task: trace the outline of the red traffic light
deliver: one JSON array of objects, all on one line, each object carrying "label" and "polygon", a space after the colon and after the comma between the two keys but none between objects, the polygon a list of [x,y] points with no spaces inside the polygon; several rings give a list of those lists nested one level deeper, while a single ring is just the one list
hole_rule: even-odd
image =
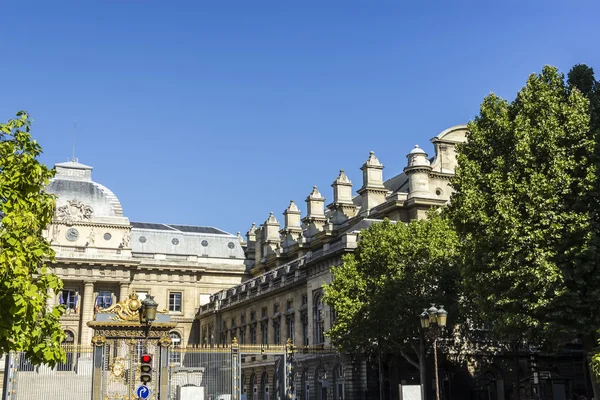
[{"label": "red traffic light", "polygon": [[152,362],[152,356],[149,354],[143,354],[141,357],[141,362],[144,363],[148,364]]}]

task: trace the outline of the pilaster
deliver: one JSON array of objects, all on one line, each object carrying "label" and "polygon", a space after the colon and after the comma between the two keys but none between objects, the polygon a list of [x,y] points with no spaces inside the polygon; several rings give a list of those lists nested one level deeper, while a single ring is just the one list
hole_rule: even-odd
[{"label": "pilaster", "polygon": [[81,345],[89,345],[91,342],[92,334],[92,330],[87,324],[88,321],[92,321],[94,316],[94,282],[86,281],[84,285],[83,301],[82,306],[82,325],[80,334],[81,340]]}]

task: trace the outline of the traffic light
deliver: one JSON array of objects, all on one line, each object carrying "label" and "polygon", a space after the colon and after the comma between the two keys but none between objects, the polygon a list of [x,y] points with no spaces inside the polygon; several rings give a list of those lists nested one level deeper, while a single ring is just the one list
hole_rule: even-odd
[{"label": "traffic light", "polygon": [[141,361],[140,366],[140,380],[143,384],[147,384],[147,383],[152,381],[152,355],[148,354],[142,354],[140,361]]}]

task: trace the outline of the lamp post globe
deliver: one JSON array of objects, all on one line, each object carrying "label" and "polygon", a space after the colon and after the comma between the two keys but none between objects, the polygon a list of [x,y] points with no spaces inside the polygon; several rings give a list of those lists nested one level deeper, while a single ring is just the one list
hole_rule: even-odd
[{"label": "lamp post globe", "polygon": [[148,322],[153,322],[156,318],[156,313],[158,305],[158,304],[151,295],[147,295],[145,299],[142,302],[144,319]]}]

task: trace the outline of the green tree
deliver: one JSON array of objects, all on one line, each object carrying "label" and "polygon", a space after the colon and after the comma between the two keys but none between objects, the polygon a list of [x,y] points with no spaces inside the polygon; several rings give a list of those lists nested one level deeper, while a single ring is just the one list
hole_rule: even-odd
[{"label": "green tree", "polygon": [[[568,74],[568,83],[571,90],[576,89],[580,91],[590,102],[590,136],[596,138],[600,138],[600,83],[595,78],[593,69],[583,64],[578,64],[573,67]],[[598,219],[600,219],[600,174],[596,171],[595,195],[591,200],[590,208],[592,217],[597,227],[600,226]],[[593,357],[593,369],[597,380],[600,376],[600,352],[597,348]],[[600,166],[600,141],[596,139],[596,150],[593,155],[595,164]]]},{"label": "green tree", "polygon": [[332,268],[333,279],[330,285],[324,285],[325,301],[337,311],[336,321],[328,333],[333,344],[343,351],[367,354],[379,351],[384,353],[401,354],[424,375],[425,369],[419,346],[420,313],[432,303],[442,304],[447,308],[457,305],[459,272],[456,262],[457,239],[453,231],[437,211],[431,211],[428,220],[411,221],[407,224],[400,222],[394,223],[387,220],[374,224],[360,233],[360,240],[355,253],[344,256],[342,265]]},{"label": "green tree", "polygon": [[597,134],[590,132],[590,111],[588,99],[578,90],[570,90],[557,68],[546,66],[540,75],[532,74],[511,103],[492,94],[485,98],[478,116],[469,125],[468,141],[458,146],[458,167],[451,183],[456,191],[447,210],[460,238],[462,275],[466,293],[483,319],[493,323],[493,328],[502,338],[516,340],[523,339],[543,343],[559,343],[580,338],[591,352],[600,323],[600,279],[598,223],[595,217],[597,166],[595,151],[598,142]]},{"label": "green tree", "polygon": [[48,290],[57,293],[63,283],[45,265],[46,260],[52,260],[55,254],[41,234],[52,219],[55,205],[55,198],[43,190],[54,173],[36,159],[43,152],[40,146],[29,134],[31,121],[27,113],[19,112],[16,118],[0,125],[0,270],[0,352],[24,351],[34,364],[45,363],[52,365],[65,358],[60,345],[64,337],[59,321],[64,308],[58,307],[47,309]]}]

